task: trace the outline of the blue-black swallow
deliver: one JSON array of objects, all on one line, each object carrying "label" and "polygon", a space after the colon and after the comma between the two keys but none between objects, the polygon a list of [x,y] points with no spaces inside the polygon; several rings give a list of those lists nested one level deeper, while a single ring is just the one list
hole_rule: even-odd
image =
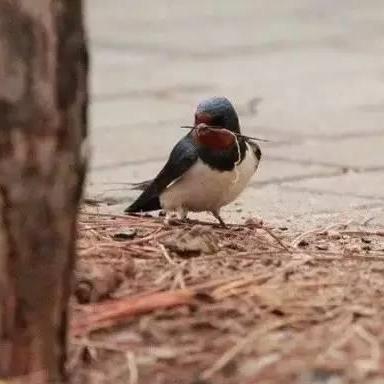
[{"label": "blue-black swallow", "polygon": [[225,226],[220,214],[220,208],[234,201],[244,189],[257,169],[261,156],[261,151],[258,144],[241,135],[238,114],[229,100],[223,97],[214,97],[201,102],[197,107],[195,114],[194,125],[189,133],[184,136],[173,148],[164,167],[153,180],[143,182],[136,185],[145,190],[141,194],[124,212],[135,213],[159,210],[165,210],[167,219],[173,212],[178,214],[179,219],[185,219],[189,211],[197,212],[206,211],[211,212],[221,225]]}]

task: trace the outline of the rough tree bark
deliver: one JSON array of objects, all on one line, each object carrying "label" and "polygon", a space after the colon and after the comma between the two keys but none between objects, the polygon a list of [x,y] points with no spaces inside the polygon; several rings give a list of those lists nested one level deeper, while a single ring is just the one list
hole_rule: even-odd
[{"label": "rough tree bark", "polygon": [[30,376],[25,382],[52,383],[65,381],[65,374],[68,304],[71,274],[75,251],[76,219],[86,166],[84,147],[86,134],[87,82],[87,54],[81,0],[0,0],[0,378]]}]

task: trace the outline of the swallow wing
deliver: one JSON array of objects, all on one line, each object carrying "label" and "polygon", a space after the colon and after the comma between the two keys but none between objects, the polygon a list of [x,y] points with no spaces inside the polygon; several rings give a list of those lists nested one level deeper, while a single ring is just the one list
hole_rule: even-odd
[{"label": "swallow wing", "polygon": [[173,149],[166,164],[153,181],[141,183],[145,188],[141,194],[124,212],[139,212],[156,210],[161,209],[159,198],[159,195],[172,183],[181,177],[198,159],[198,153],[192,138],[190,136],[186,136],[181,140],[179,141]]}]

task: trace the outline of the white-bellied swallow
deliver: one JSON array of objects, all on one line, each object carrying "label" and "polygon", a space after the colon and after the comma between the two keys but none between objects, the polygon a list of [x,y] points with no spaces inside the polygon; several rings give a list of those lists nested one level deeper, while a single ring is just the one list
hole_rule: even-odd
[{"label": "white-bellied swallow", "polygon": [[137,213],[164,209],[168,216],[177,212],[179,219],[185,219],[189,211],[197,212],[206,211],[211,212],[221,225],[225,225],[220,216],[220,208],[235,200],[244,189],[257,169],[261,156],[261,152],[259,146],[248,138],[241,136],[240,131],[239,119],[235,109],[229,100],[223,97],[213,97],[202,102],[197,106],[193,129],[178,142],[173,149],[166,164],[156,177],[152,180],[137,184],[138,189],[142,188],[144,192],[124,211],[130,213]]}]

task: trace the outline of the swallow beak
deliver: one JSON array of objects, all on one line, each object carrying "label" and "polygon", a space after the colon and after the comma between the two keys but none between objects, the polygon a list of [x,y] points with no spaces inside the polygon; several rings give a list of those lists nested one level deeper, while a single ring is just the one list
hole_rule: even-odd
[{"label": "swallow beak", "polygon": [[206,123],[200,123],[196,125],[195,128],[196,129],[199,131],[202,130],[206,130],[210,128]]},{"label": "swallow beak", "polygon": [[205,123],[199,123],[195,128],[199,130],[218,130],[222,128],[223,127],[217,126],[215,126],[209,125]]}]

